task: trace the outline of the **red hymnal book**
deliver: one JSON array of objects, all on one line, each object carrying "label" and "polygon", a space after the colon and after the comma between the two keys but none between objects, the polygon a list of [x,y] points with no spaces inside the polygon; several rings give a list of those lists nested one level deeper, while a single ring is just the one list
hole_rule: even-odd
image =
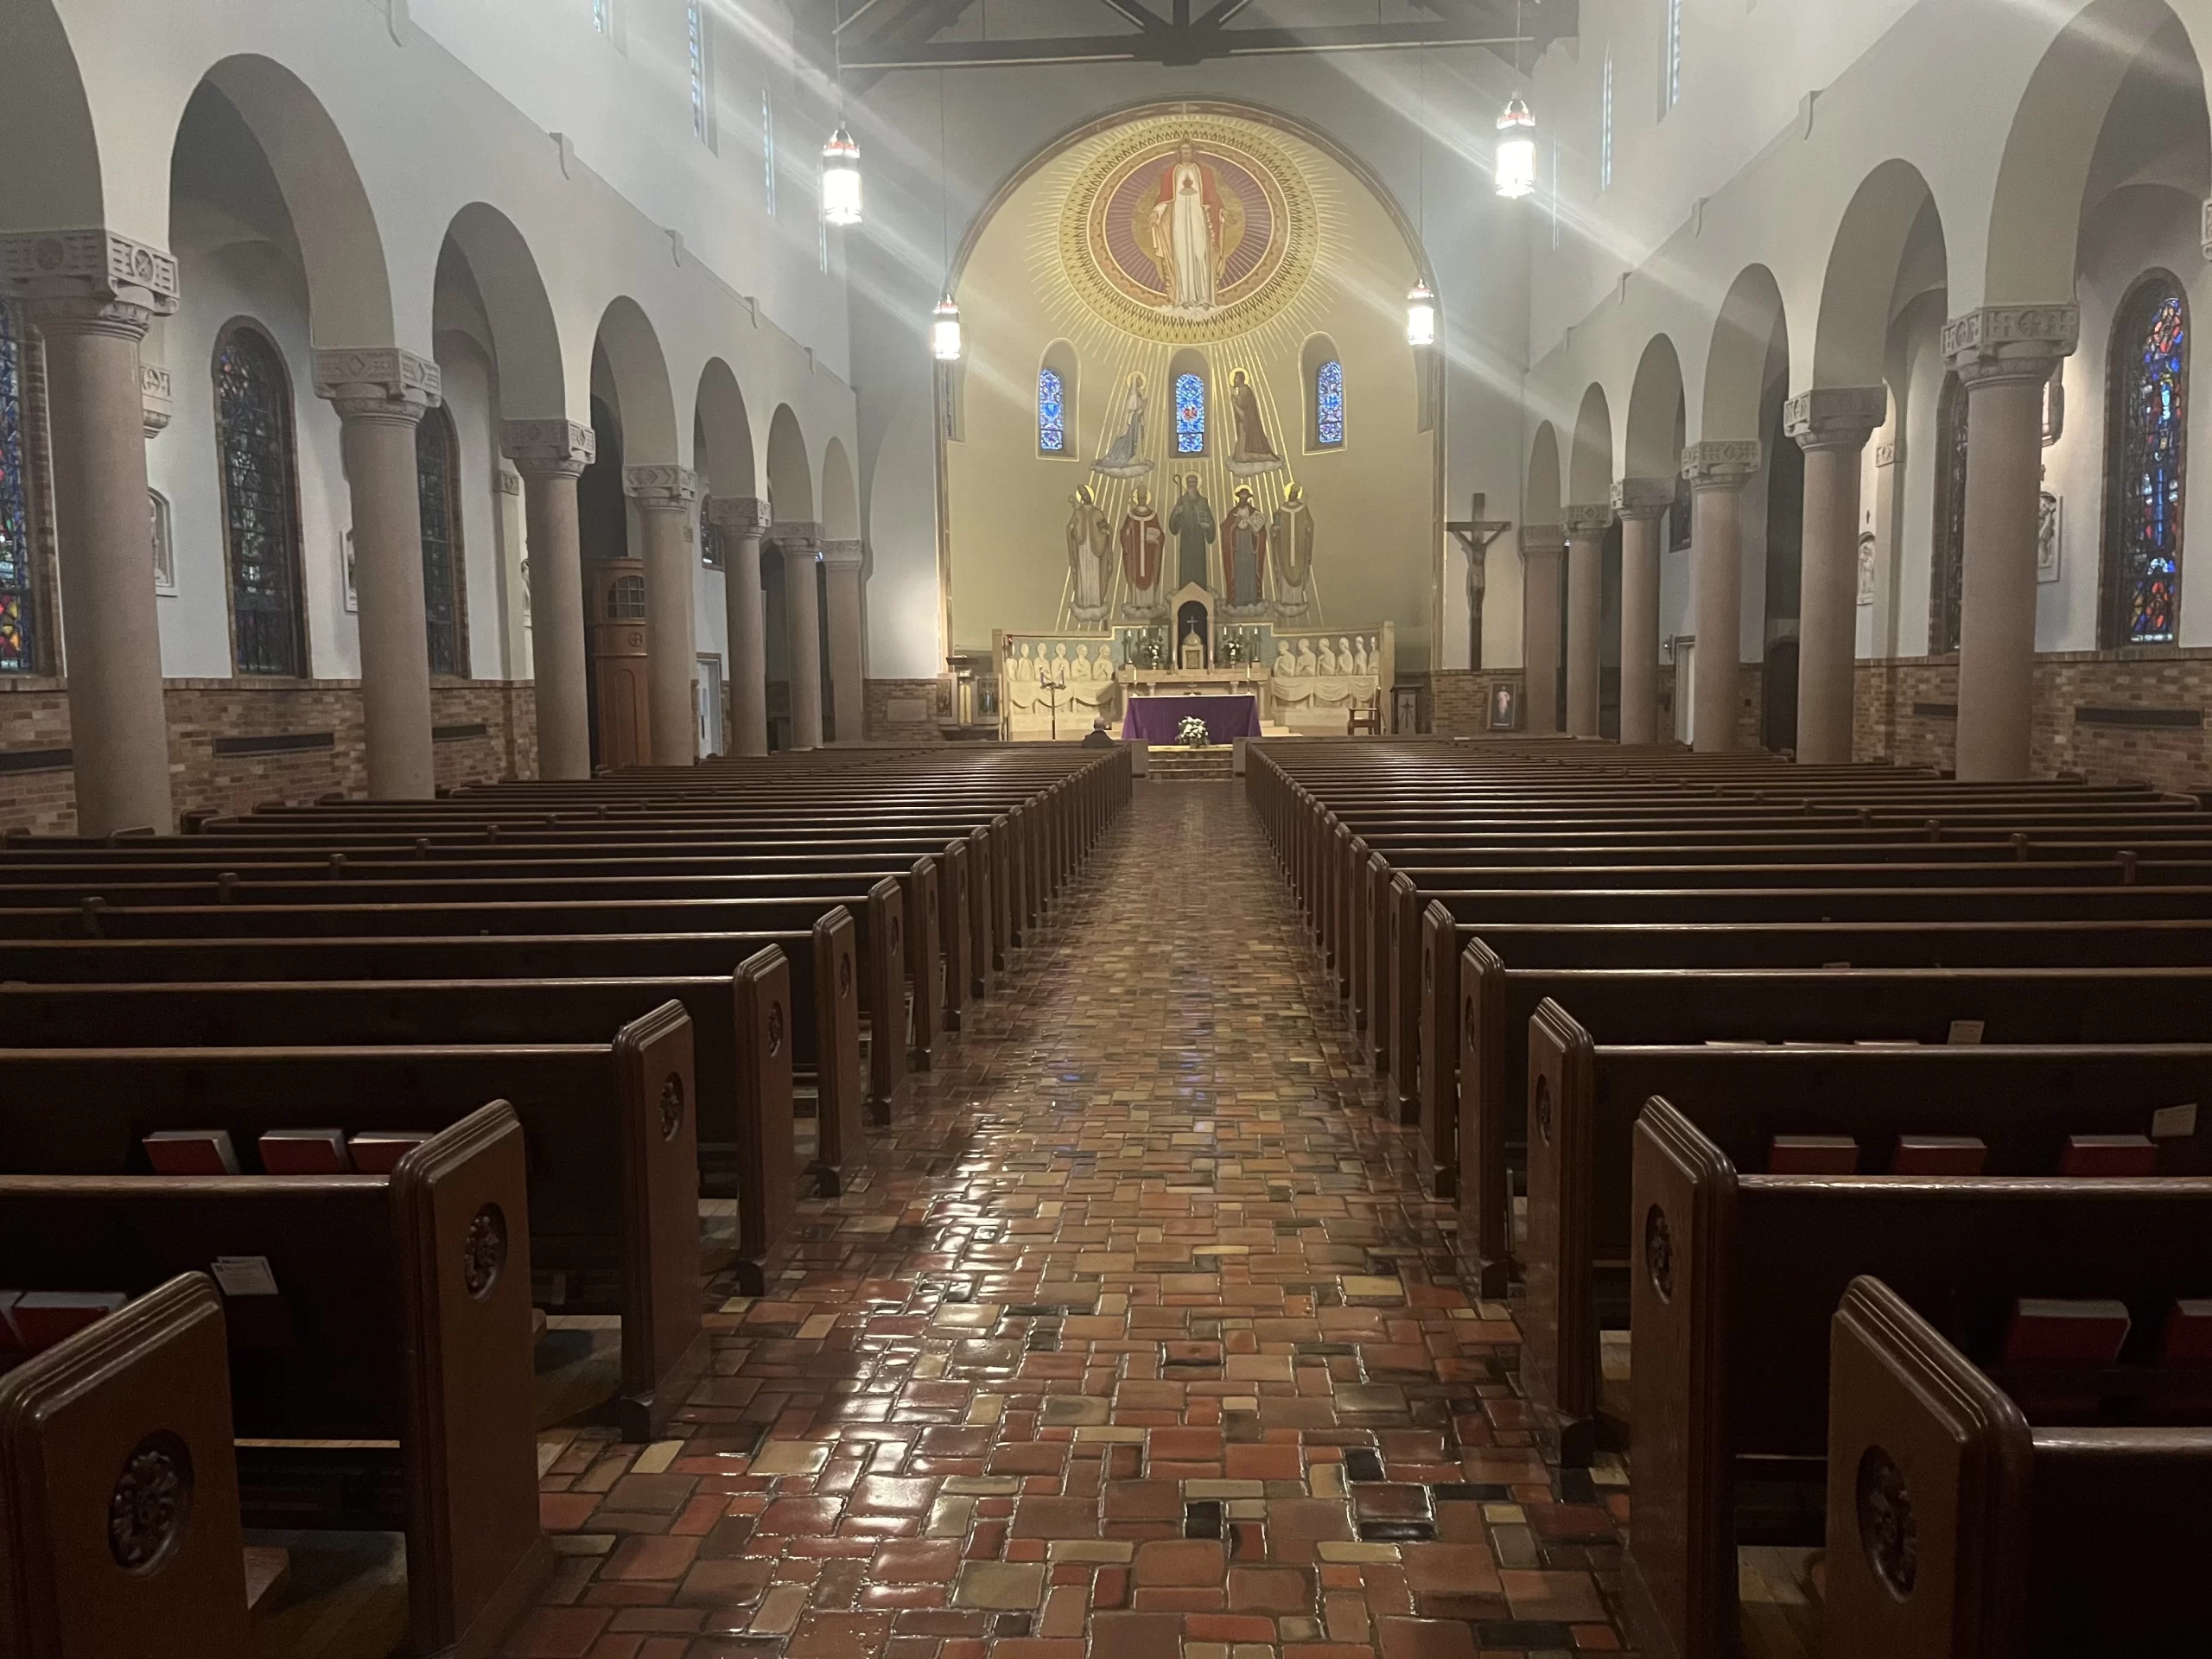
[{"label": "red hymnal book", "polygon": [[1988,1154],[1986,1144],[1979,1136],[1907,1135],[1900,1137],[1891,1166],[1892,1174],[1929,1176],[1967,1176],[1981,1174]]},{"label": "red hymnal book", "polygon": [[219,1129],[154,1131],[143,1138],[154,1173],[165,1175],[238,1175],[241,1171],[229,1132]]},{"label": "red hymnal book", "polygon": [[2069,1137],[2057,1172],[2062,1176],[2102,1177],[2134,1177],[2152,1175],[2157,1173],[2158,1147],[2148,1136],[2128,1135],[2077,1135]]},{"label": "red hymnal book", "polygon": [[33,1351],[42,1351],[124,1306],[128,1298],[124,1293],[62,1292],[29,1292],[19,1295],[8,1313],[21,1345]]},{"label": "red hymnal book", "polygon": [[2016,1300],[2001,1356],[2005,1363],[2109,1365],[2115,1360],[2128,1332],[2131,1320],[2124,1303],[2110,1299],[2075,1300],[2022,1298]]},{"label": "red hymnal book", "polygon": [[353,1135],[347,1144],[354,1169],[360,1173],[389,1173],[407,1154],[430,1138],[432,1132],[365,1132]]},{"label": "red hymnal book", "polygon": [[353,1168],[342,1129],[276,1129],[262,1135],[258,1146],[264,1173],[272,1175],[313,1175],[348,1173]]},{"label": "red hymnal book", "polygon": [[2178,1299],[2170,1312],[2163,1332],[2161,1357],[2167,1363],[2202,1364],[2212,1362],[2212,1300],[2202,1299]]},{"label": "red hymnal book", "polygon": [[1856,1140],[1845,1136],[1777,1135],[1772,1138],[1768,1173],[1775,1174],[1816,1175],[1821,1174],[1850,1174],[1857,1172],[1859,1148]]}]

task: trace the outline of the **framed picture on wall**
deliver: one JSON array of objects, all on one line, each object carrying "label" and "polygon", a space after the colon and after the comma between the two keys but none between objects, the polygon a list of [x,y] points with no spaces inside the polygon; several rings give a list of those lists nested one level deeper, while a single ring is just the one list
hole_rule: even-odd
[{"label": "framed picture on wall", "polygon": [[2063,508],[2063,498],[2054,493],[2044,491],[2040,493],[2037,566],[2037,580],[2039,584],[2056,582],[2059,579]]},{"label": "framed picture on wall", "polygon": [[1501,683],[1492,688],[1489,701],[1489,728],[1494,730],[1511,730],[1518,728],[1518,689],[1509,683]]}]

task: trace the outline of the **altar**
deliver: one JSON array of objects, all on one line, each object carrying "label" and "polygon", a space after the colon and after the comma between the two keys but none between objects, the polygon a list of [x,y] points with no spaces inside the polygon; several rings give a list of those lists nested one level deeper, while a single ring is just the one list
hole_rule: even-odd
[{"label": "altar", "polygon": [[1156,744],[1172,744],[1179,741],[1179,722],[1194,715],[1205,721],[1210,741],[1222,744],[1237,738],[1256,738],[1262,734],[1256,696],[1248,693],[1240,695],[1131,695],[1126,701],[1122,739]]}]

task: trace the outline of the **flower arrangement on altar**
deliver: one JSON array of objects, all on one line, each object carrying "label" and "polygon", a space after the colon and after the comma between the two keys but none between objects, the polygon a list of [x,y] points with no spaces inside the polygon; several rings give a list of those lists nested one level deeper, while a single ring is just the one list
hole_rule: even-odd
[{"label": "flower arrangement on altar", "polygon": [[1210,734],[1204,718],[1197,715],[1185,715],[1180,721],[1179,727],[1179,740],[1184,746],[1192,748],[1201,748],[1210,746]]}]

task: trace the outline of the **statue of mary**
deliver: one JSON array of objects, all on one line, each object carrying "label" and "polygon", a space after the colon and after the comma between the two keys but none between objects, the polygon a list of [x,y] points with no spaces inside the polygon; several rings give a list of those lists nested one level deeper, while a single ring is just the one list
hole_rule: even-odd
[{"label": "statue of mary", "polygon": [[1093,470],[1104,476],[1120,479],[1144,478],[1154,469],[1153,461],[1138,457],[1142,444],[1146,398],[1144,375],[1134,372],[1128,378],[1122,428],[1103,456],[1093,463]]}]

